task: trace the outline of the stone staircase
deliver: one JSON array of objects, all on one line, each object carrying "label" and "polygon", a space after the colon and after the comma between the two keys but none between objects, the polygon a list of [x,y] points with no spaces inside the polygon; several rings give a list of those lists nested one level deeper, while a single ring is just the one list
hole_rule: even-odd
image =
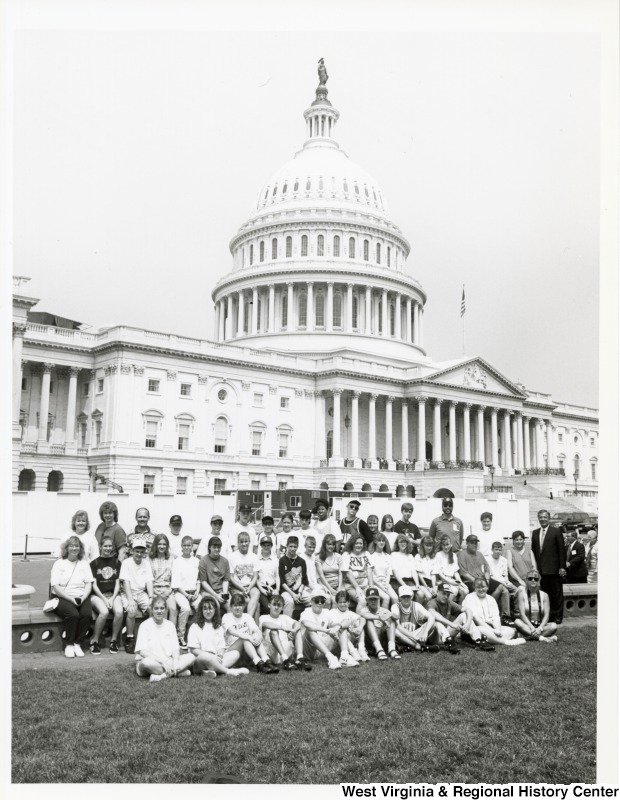
[{"label": "stone staircase", "polygon": [[529,504],[530,531],[538,526],[537,514],[542,509],[546,509],[551,516],[560,512],[566,512],[581,511],[581,509],[563,498],[555,498],[551,500],[548,493],[537,488],[529,482],[524,486],[524,476],[515,476],[495,477],[494,486],[511,486],[515,499],[527,499]]}]

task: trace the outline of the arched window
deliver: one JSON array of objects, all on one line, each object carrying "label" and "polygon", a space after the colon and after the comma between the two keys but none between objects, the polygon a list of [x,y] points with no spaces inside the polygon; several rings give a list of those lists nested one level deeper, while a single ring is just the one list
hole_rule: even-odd
[{"label": "arched window", "polygon": [[346,178],[343,182],[343,187],[345,195],[346,194],[348,194],[348,184],[346,180]]},{"label": "arched window", "polygon": [[355,257],[355,241],[354,237],[350,237],[349,240],[349,258],[354,259]]},{"label": "arched window", "polygon": [[282,188],[282,193],[283,195],[287,193],[287,189],[288,187],[286,182],[285,182]]},{"label": "arched window", "polygon": [[271,257],[273,260],[277,259],[278,243],[276,238],[272,238],[272,248]]},{"label": "arched window", "polygon": [[377,242],[376,249],[376,263],[379,264],[381,263],[381,244]]},{"label": "arched window", "polygon": [[252,243],[250,246],[250,257],[249,255],[250,266],[253,265],[254,253],[254,247]]},{"label": "arched window", "polygon": [[228,441],[229,427],[227,419],[221,416],[216,419],[214,427],[214,453],[226,453],[228,448]]},{"label": "arched window", "polygon": [[283,293],[281,300],[281,325],[284,329],[288,324],[288,297],[286,293]]},{"label": "arched window", "polygon": [[358,330],[358,313],[359,309],[358,298],[354,293],[352,300],[352,326],[354,330]]},{"label": "arched window", "polygon": [[383,304],[379,301],[377,305],[378,314],[377,315],[378,324],[375,333],[379,334],[379,332],[383,333]]},{"label": "arched window", "polygon": [[580,475],[580,459],[579,455],[575,455],[574,460],[574,472],[577,476],[579,479]]},{"label": "arched window", "polygon": [[308,323],[308,298],[306,294],[300,294],[297,300],[297,316],[298,324],[300,328],[305,328]]},{"label": "arched window", "polygon": [[388,246],[387,249],[387,266],[390,267],[391,265],[391,247]]},{"label": "arched window", "polygon": [[325,299],[323,293],[316,294],[315,305],[315,325],[320,328],[325,326],[325,314],[324,316]]},{"label": "arched window", "polygon": [[389,310],[390,330],[390,335],[393,336],[395,335],[395,308],[394,304],[390,304]]},{"label": "arched window", "polygon": [[272,193],[272,197],[274,197],[276,195],[277,191],[277,185],[278,184],[274,185]]},{"label": "arched window", "polygon": [[292,190],[296,193],[298,191],[299,187],[299,182],[297,179],[294,184],[294,189]]},{"label": "arched window", "polygon": [[323,179],[321,176],[319,179],[319,191],[323,191],[324,187],[324,184]]},{"label": "arched window", "polygon": [[328,430],[326,437],[326,456],[328,459],[331,458],[333,450],[333,430]]},{"label": "arched window", "polygon": [[265,250],[265,248],[264,241],[261,241],[259,247],[259,259],[261,263],[264,262]]},{"label": "arched window", "polygon": [[301,256],[303,257],[307,257],[308,253],[308,239],[307,235],[303,234],[301,238]]},{"label": "arched window", "polygon": [[287,235],[286,240],[286,248],[285,252],[286,254],[286,258],[291,258],[292,256],[292,237]]},{"label": "arched window", "polygon": [[306,191],[310,191],[311,187],[311,180],[309,177],[306,182]]},{"label": "arched window", "polygon": [[333,326],[336,328],[342,327],[342,298],[339,293],[335,293],[333,299]]},{"label": "arched window", "polygon": [[35,489],[36,477],[34,471],[30,469],[22,469],[19,475],[18,482],[18,491],[32,491]]},{"label": "arched window", "polygon": [[244,268],[245,264],[245,250],[246,249],[242,248],[241,253],[241,267]]},{"label": "arched window", "polygon": [[333,253],[334,257],[340,257],[340,237],[339,235],[335,235],[333,239]]},{"label": "arched window", "polygon": [[356,182],[354,186],[356,196],[357,195],[359,195],[359,188]]},{"label": "arched window", "polygon": [[363,257],[365,261],[369,261],[369,242],[368,240],[364,240],[363,245]]},{"label": "arched window", "polygon": [[324,236],[322,235],[318,235],[317,240],[317,256],[321,257],[324,256]]},{"label": "arched window", "polygon": [[57,492],[62,491],[63,485],[63,474],[61,471],[53,470],[48,474],[47,485],[47,492]]}]

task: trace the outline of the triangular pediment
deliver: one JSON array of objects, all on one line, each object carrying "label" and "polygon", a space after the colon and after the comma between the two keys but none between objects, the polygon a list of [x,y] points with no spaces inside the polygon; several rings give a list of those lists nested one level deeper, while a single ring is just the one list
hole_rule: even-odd
[{"label": "triangular pediment", "polygon": [[456,363],[439,370],[425,377],[426,381],[453,386],[469,390],[494,393],[521,398],[526,397],[525,388],[511,382],[481,358],[475,358]]}]

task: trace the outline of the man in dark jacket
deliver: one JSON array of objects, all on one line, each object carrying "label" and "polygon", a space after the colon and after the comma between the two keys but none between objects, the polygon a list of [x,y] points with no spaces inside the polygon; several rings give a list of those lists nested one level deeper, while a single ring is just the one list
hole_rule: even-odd
[{"label": "man in dark jacket", "polygon": [[540,527],[533,530],[531,547],[541,576],[541,589],[548,594],[551,608],[551,620],[561,625],[563,618],[563,586],[562,582],[566,575],[566,547],[560,529],[549,524],[550,516],[548,510],[539,510],[538,515]]},{"label": "man in dark jacket", "polygon": [[578,540],[577,531],[573,530],[568,532],[567,556],[567,583],[575,584],[578,583],[586,583],[588,572],[585,560],[585,547],[582,541]]}]

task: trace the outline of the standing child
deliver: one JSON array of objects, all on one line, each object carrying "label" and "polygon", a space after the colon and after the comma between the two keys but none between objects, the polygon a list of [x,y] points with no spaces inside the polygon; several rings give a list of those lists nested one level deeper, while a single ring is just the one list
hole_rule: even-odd
[{"label": "standing child", "polygon": [[175,559],[173,564],[172,571],[171,585],[178,608],[177,627],[178,640],[181,647],[186,647],[186,633],[187,625],[192,609],[196,610],[200,600],[199,561],[192,553],[193,547],[193,537],[184,535],[181,542],[181,557]]},{"label": "standing child", "polygon": [[308,585],[311,590],[316,586],[318,581],[315,561],[316,557],[315,553],[316,549],[316,541],[313,534],[309,534],[305,537],[304,546],[304,552],[302,553],[302,557],[306,563],[307,574],[308,578]]},{"label": "standing child", "polygon": [[242,504],[238,510],[238,519],[233,525],[228,538],[231,551],[235,551],[238,546],[238,540],[239,534],[243,532],[248,535],[250,542],[250,548],[255,554],[257,551],[257,541],[256,530],[250,523],[252,510],[250,505]]},{"label": "standing child", "polygon": [[398,534],[404,534],[414,545],[412,553],[415,556],[418,551],[418,545],[421,538],[421,533],[417,525],[410,520],[413,513],[413,504],[409,502],[404,502],[401,507],[401,519],[394,525],[394,531]]},{"label": "standing child", "polygon": [[305,546],[305,540],[308,535],[312,535],[315,541],[315,549],[319,550],[324,537],[311,527],[312,519],[312,512],[307,509],[301,509],[299,513],[299,520],[300,526],[299,535],[304,546]]},{"label": "standing child", "polygon": [[280,558],[286,554],[287,542],[293,528],[294,520],[293,514],[287,512],[282,515],[280,522],[281,532],[276,535],[276,541],[277,549],[276,553],[278,558]]}]

